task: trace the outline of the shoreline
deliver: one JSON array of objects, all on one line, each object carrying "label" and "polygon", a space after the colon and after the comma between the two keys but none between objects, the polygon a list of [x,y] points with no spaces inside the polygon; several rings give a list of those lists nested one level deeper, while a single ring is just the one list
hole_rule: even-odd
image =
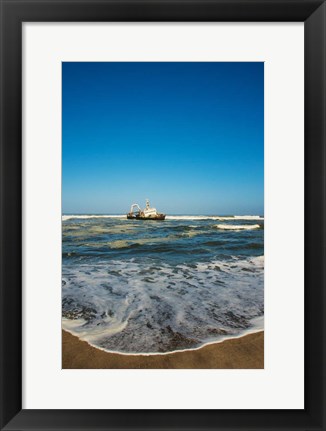
[{"label": "shoreline", "polygon": [[264,369],[264,331],[255,332],[235,338],[226,339],[226,340],[208,344],[193,350],[185,350],[162,354],[127,354],[113,353],[98,349],[68,332],[62,329],[62,369]]},{"label": "shoreline", "polygon": [[[106,353],[110,353],[119,355],[130,356],[162,356],[167,355],[184,352],[189,352],[199,350],[207,346],[213,345],[224,342],[229,340],[241,338],[247,335],[256,334],[254,333],[264,332],[264,329],[255,325],[252,328],[244,330],[240,335],[227,335],[217,340],[207,342],[199,346],[195,347],[163,352],[134,353],[130,352],[130,353],[109,350],[97,346],[88,341],[81,339],[68,328],[63,325],[61,328],[63,332],[66,332],[77,338],[81,341],[85,341],[89,346]],[[261,317],[255,318],[252,322],[259,319],[260,321]],[[67,319],[63,318],[63,322]],[[264,317],[261,318],[264,319]]]}]

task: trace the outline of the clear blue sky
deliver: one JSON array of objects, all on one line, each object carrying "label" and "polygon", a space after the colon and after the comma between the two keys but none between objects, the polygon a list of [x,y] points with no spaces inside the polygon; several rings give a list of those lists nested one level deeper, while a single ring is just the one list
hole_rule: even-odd
[{"label": "clear blue sky", "polygon": [[139,203],[143,208],[146,197],[159,211],[174,214],[264,214],[264,63],[159,63],[63,62],[62,67],[62,113],[63,213],[98,213],[117,214],[126,213],[132,203]]}]

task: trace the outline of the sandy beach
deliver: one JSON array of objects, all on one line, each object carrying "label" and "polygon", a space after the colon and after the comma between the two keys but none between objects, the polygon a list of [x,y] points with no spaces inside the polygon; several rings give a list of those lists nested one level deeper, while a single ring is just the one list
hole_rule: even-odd
[{"label": "sandy beach", "polygon": [[67,332],[62,330],[62,368],[65,369],[264,369],[264,333],[263,331],[238,338],[226,340],[222,342],[207,345],[197,350],[192,350],[184,352],[179,352],[160,355],[124,355],[113,353],[109,353],[95,348]]}]

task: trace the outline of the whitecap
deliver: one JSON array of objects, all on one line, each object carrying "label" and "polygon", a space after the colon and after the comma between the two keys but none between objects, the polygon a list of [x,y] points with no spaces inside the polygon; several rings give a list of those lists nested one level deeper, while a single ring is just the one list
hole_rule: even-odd
[{"label": "whitecap", "polygon": [[216,228],[224,230],[251,230],[260,228],[260,226],[259,224],[251,225],[233,225],[219,224],[214,226],[216,227]]}]

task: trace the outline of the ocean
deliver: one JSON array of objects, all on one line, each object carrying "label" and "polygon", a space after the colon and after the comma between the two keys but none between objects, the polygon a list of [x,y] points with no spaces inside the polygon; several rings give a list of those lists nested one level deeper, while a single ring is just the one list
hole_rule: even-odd
[{"label": "ocean", "polygon": [[94,346],[104,350],[129,354],[163,353],[198,348],[205,344],[220,341],[263,329],[264,303],[264,218],[259,216],[167,216],[165,221],[126,220],[126,216],[98,215],[62,215],[62,316],[63,328]]}]

